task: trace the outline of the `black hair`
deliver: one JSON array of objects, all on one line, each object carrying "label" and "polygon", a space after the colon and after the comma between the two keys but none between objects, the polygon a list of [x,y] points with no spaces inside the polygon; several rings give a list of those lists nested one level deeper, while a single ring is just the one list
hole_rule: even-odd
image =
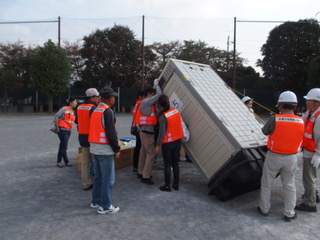
[{"label": "black hair", "polygon": [[162,107],[161,113],[168,111],[170,108],[170,104],[169,99],[167,95],[161,95],[158,100],[158,104],[161,108]]},{"label": "black hair", "polygon": [[146,95],[146,91],[143,89],[139,89],[141,90],[138,90],[137,94],[137,98],[141,97],[139,96],[145,97]]},{"label": "black hair", "polygon": [[279,103],[278,105],[284,109],[292,110],[296,110],[295,109],[297,106],[297,104],[295,103]]},{"label": "black hair", "polygon": [[148,95],[148,94],[155,95],[156,94],[156,90],[152,88],[148,88],[145,90],[145,94]]},{"label": "black hair", "polygon": [[71,97],[68,99],[67,98],[67,103],[68,105],[72,102],[76,100],[75,98]]},{"label": "black hair", "polygon": [[249,104],[247,103],[253,100],[251,99],[248,100],[244,102],[245,105]]}]

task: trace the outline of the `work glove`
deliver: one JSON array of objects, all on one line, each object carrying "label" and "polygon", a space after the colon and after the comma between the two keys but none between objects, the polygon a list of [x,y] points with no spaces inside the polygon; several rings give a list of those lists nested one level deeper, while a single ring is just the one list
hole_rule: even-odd
[{"label": "work glove", "polygon": [[156,79],[154,79],[154,86],[159,85],[159,81],[156,77]]},{"label": "work glove", "polygon": [[316,152],[313,156],[311,160],[311,164],[316,168],[318,168],[318,167],[320,163],[320,153]]}]

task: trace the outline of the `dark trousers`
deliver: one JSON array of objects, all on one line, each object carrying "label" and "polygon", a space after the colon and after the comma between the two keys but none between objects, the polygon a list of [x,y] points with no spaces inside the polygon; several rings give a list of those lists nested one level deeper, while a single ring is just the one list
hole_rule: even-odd
[{"label": "dark trousers", "polygon": [[162,152],[164,163],[164,172],[165,184],[166,186],[170,186],[171,168],[173,169],[173,176],[174,178],[173,185],[179,186],[179,163],[181,144],[181,139],[178,140],[173,142],[162,144]]},{"label": "dark trousers", "polygon": [[63,159],[66,164],[69,162],[67,154],[68,143],[71,133],[71,131],[65,130],[60,130],[58,134],[58,136],[60,140],[59,149],[57,157],[57,161],[59,164],[62,160]]},{"label": "dark trousers", "polygon": [[140,151],[141,147],[141,141],[140,136],[138,133],[136,136],[136,145],[134,149],[133,158],[133,168],[136,169],[138,168],[139,158]]}]

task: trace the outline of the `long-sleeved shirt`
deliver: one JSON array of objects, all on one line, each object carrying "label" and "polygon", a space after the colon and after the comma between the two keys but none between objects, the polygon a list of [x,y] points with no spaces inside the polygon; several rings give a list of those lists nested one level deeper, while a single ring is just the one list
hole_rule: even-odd
[{"label": "long-sleeved shirt", "polygon": [[158,137],[156,141],[156,145],[161,145],[163,139],[167,128],[167,120],[164,114],[161,114],[159,118],[159,132]]},{"label": "long-sleeved shirt", "polygon": [[[156,88],[156,94],[153,96],[152,97],[143,99],[140,105],[140,110],[143,115],[150,116],[151,114],[151,108],[158,100],[162,93],[161,89],[158,85]],[[145,131],[149,132],[154,133],[154,126],[156,125],[141,125],[139,127],[141,131]]]}]

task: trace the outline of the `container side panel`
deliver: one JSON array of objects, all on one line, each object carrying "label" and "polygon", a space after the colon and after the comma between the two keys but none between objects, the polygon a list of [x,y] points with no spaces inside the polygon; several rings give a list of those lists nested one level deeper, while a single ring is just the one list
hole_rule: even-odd
[{"label": "container side panel", "polygon": [[190,141],[185,144],[189,152],[192,156],[196,164],[209,180],[229,159],[232,154],[235,150],[230,144],[228,140],[207,114],[187,88],[186,85],[182,84],[178,77],[174,74],[173,74],[164,89],[163,92],[170,97],[173,96],[178,96],[179,100],[179,110],[188,127],[191,136]]}]

